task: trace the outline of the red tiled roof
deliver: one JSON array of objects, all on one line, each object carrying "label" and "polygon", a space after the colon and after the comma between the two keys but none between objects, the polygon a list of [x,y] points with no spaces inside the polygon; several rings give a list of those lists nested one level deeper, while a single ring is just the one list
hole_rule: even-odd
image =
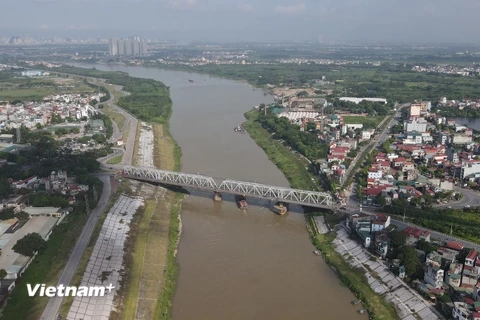
[{"label": "red tiled roof", "polygon": [[461,251],[464,247],[464,245],[460,243],[452,241],[448,241],[446,245],[446,247],[454,250]]},{"label": "red tiled roof", "polygon": [[422,236],[427,236],[431,233],[428,231],[424,230],[413,227],[406,227],[402,232],[407,235],[410,236],[412,236],[416,238],[420,238]]},{"label": "red tiled roof", "polygon": [[477,257],[478,253],[476,250],[471,250],[466,258],[466,259],[473,260]]}]

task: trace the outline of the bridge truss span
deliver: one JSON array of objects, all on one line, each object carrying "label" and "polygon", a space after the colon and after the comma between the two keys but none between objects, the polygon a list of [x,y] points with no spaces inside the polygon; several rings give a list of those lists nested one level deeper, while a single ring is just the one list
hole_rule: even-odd
[{"label": "bridge truss span", "polygon": [[124,166],[124,175],[129,178],[178,186],[195,188],[203,190],[214,191],[260,198],[316,207],[331,208],[335,206],[329,193],[266,185],[254,182],[250,182],[226,179],[216,179],[203,175],[168,171],[151,168],[128,166]]}]

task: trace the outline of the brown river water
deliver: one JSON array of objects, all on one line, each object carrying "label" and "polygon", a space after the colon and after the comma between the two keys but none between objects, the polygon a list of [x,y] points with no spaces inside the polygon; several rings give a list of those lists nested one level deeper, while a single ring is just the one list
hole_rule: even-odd
[{"label": "brown river water", "polygon": [[[360,308],[349,303],[356,298],[339,280],[322,258],[313,254],[314,248],[309,239],[301,207],[294,205],[286,216],[279,216],[268,210],[268,201],[248,198],[249,206],[245,212],[238,209],[232,195],[224,195],[224,202],[214,204],[211,193],[194,191],[184,200],[181,214],[183,229],[178,254],[180,269],[177,289],[173,303],[173,320],[257,319],[367,319],[355,311]],[[243,113],[259,104],[272,102],[273,98],[253,89],[247,84],[203,75],[141,67],[107,66],[95,65],[96,69],[128,72],[132,76],[150,78],[161,81],[170,87],[174,110],[171,120],[171,133],[182,149],[183,171],[239,180],[252,181],[281,186],[288,186],[288,182],[282,173],[248,135],[234,132],[233,128],[244,121]]]}]

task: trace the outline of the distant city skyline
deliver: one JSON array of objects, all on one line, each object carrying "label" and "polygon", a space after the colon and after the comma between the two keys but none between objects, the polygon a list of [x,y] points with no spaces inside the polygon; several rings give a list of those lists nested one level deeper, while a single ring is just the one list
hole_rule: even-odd
[{"label": "distant city skyline", "polygon": [[445,42],[456,43],[478,42],[476,22],[480,1],[474,0],[402,0],[281,0],[277,1],[257,0],[54,0],[2,0],[2,12],[6,13],[0,21],[0,37],[21,36],[28,34],[35,37],[69,37],[120,38],[129,34],[139,34],[146,38],[181,41],[292,41],[296,40],[309,41],[368,43],[386,42],[391,43],[441,43]]}]

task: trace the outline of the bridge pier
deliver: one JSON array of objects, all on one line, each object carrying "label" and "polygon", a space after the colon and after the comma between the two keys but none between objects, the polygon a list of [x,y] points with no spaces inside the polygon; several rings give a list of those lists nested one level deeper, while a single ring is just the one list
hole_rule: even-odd
[{"label": "bridge pier", "polygon": [[215,191],[213,196],[213,200],[217,202],[221,202],[222,200],[222,194],[219,192]]}]

